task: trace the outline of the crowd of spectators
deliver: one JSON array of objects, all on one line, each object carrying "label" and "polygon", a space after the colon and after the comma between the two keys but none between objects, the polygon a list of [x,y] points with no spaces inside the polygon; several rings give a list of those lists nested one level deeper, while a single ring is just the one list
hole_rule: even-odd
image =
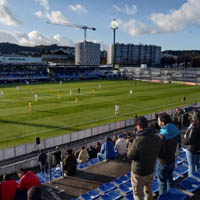
[{"label": "crowd of spectators", "polygon": [[[42,199],[40,187],[40,182],[39,180],[31,170],[29,170],[27,171],[21,168],[17,171],[17,172],[19,179],[19,183],[16,182],[16,180],[12,180],[8,174],[4,174],[3,179],[3,180],[0,184],[0,199],[3,200],[38,200]],[[36,197],[40,197],[41,198],[36,198]]]},{"label": "crowd of spectators", "polygon": [[[159,195],[161,195],[170,189],[174,184],[172,175],[175,167],[175,161],[178,150],[181,146],[185,148],[187,161],[189,166],[188,176],[192,176],[195,171],[200,168],[200,114],[196,111],[194,111],[188,115],[189,126],[185,132],[181,142],[180,129],[183,123],[183,113],[180,109],[176,109],[176,113],[174,117],[170,117],[167,113],[162,113],[156,116],[156,121],[150,124],[145,117],[141,116],[136,118],[136,129],[125,133],[119,133],[112,137],[107,137],[103,143],[98,142],[94,145],[84,146],[76,150],[68,149],[63,155],[58,145],[56,150],[53,154],[54,160],[53,166],[58,167],[62,167],[61,163],[63,159],[63,167],[66,176],[72,176],[76,174],[77,168],[77,164],[81,164],[86,162],[91,159],[96,158],[100,161],[110,159],[108,160],[119,159],[126,162],[131,162],[131,180],[133,191],[134,199],[139,200],[145,196],[146,199],[153,199],[152,188],[153,174],[156,162],[156,171],[159,188]],[[0,186],[0,200],[22,200],[27,199],[32,200],[41,198],[40,182],[31,170],[27,171],[23,169],[19,169],[17,173],[19,178],[19,184],[15,180],[11,180],[8,174],[5,174]],[[47,173],[47,156],[45,152],[41,150],[38,159],[42,173]]]}]

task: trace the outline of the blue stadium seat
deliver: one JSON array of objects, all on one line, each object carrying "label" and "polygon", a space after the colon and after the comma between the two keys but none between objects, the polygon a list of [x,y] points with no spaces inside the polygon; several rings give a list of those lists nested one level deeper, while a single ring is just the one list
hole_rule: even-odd
[{"label": "blue stadium seat", "polygon": [[183,163],[183,165],[188,167],[188,161],[186,159]]},{"label": "blue stadium seat", "polygon": [[130,172],[124,175],[127,176],[130,180],[131,176],[131,173]]},{"label": "blue stadium seat", "polygon": [[131,192],[132,192],[132,186],[130,181],[129,181],[125,183],[121,185],[120,185],[118,189],[119,189],[119,191],[125,194],[127,194]]},{"label": "blue stadium seat", "polygon": [[185,160],[180,157],[178,157],[175,162],[176,165],[179,165],[183,163],[184,161]]},{"label": "blue stadium seat", "polygon": [[90,160],[89,161],[90,165],[91,165],[95,164],[99,162],[98,158],[94,158]]},{"label": "blue stadium seat", "polygon": [[179,179],[180,177],[178,174],[174,173],[173,174],[173,181],[175,181]]},{"label": "blue stadium seat", "polygon": [[194,172],[192,176],[194,176],[196,178],[200,179],[200,169],[199,169],[195,172]]},{"label": "blue stadium seat", "polygon": [[175,172],[182,175],[187,173],[188,172],[188,168],[187,167],[183,165],[180,165],[174,169],[174,173]]},{"label": "blue stadium seat", "polygon": [[100,196],[99,192],[95,190],[92,190],[80,196],[80,199],[85,200],[92,200],[98,198]]},{"label": "blue stadium seat", "polygon": [[185,200],[188,196],[188,195],[174,188],[170,188],[168,191],[160,196],[159,195],[159,200]]},{"label": "blue stadium seat", "polygon": [[101,196],[100,197],[101,200],[117,200],[121,198],[123,196],[121,194],[115,191],[111,191]]},{"label": "blue stadium seat", "polygon": [[194,192],[200,188],[200,182],[195,179],[194,179],[190,177],[186,177],[186,178],[182,180],[182,181],[177,184],[178,186],[185,190],[190,192]]},{"label": "blue stadium seat", "polygon": [[104,193],[105,193],[112,190],[116,188],[117,187],[113,184],[109,182],[105,184],[98,187],[99,191],[100,191]]},{"label": "blue stadium seat", "polygon": [[133,193],[132,192],[130,193],[125,196],[125,200],[134,200]]},{"label": "blue stadium seat", "polygon": [[183,152],[179,153],[179,157],[180,157],[185,160],[186,160],[186,154],[184,150]]},{"label": "blue stadium seat", "polygon": [[116,179],[112,181],[115,185],[120,186],[122,184],[123,184],[129,180],[130,179],[126,176],[122,176],[118,178],[116,178]]},{"label": "blue stadium seat", "polygon": [[157,180],[154,179],[152,182],[152,192],[154,193],[158,192],[159,188]]},{"label": "blue stadium seat", "polygon": [[89,162],[85,162],[85,163],[78,164],[77,168],[81,170],[82,169],[87,167],[91,165],[90,164]]}]

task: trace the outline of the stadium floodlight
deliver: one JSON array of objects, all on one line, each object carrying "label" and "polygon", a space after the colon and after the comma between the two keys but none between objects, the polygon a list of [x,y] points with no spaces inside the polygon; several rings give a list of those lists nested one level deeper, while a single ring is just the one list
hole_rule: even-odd
[{"label": "stadium floodlight", "polygon": [[113,69],[114,69],[116,58],[116,54],[115,50],[116,52],[115,47],[115,40],[116,28],[117,30],[119,25],[116,19],[113,19],[111,23],[111,27],[113,30],[113,52],[112,50],[113,54],[112,52],[113,65]]}]

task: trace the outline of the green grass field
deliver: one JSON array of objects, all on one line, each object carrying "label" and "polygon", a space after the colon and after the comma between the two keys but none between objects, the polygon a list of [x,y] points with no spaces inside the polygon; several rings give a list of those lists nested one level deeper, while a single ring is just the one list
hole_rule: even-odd
[{"label": "green grass field", "polygon": [[[187,97],[187,104],[192,103],[196,100],[200,100],[200,88],[197,86],[190,86],[170,84],[162,84],[138,82],[135,86],[133,81],[86,81],[68,82],[62,84],[56,83],[47,83],[24,85],[20,85],[20,90],[16,91],[16,85],[2,85],[1,88],[4,92],[4,97],[0,97],[0,148],[12,146],[34,141],[38,135],[41,139],[64,134],[112,122],[131,118],[134,114],[141,115],[154,112],[167,110],[168,108],[172,108],[183,105],[181,101],[184,95]],[[114,116],[114,108],[115,104],[119,104],[119,115]],[[32,111],[29,110],[28,105],[29,100],[33,101]],[[38,93],[38,102],[34,101],[33,93]],[[69,95],[69,88],[72,88],[73,92],[72,96]],[[79,100],[78,106],[74,103],[77,96]],[[77,87],[81,87],[81,93],[77,94]],[[61,90],[62,96],[58,100],[58,94]],[[97,88],[100,82],[103,85],[101,89]],[[129,96],[130,89],[133,89],[133,95]],[[95,89],[95,93],[91,94],[91,89]]]}]

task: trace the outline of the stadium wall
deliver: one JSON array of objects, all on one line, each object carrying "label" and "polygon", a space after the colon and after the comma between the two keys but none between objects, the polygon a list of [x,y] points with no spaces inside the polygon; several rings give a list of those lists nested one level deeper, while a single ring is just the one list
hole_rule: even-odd
[{"label": "stadium wall", "polygon": [[[132,118],[130,119],[124,120],[100,126],[79,131],[64,135],[51,138],[46,138],[48,139],[41,140],[40,149],[45,149],[54,147],[58,145],[66,145],[69,143],[77,141],[82,139],[86,139],[92,136],[99,136],[99,140],[103,140],[105,139],[100,136],[104,133],[105,134],[110,132],[119,130],[134,126],[135,124],[135,120],[136,119]],[[39,146],[34,143],[29,143],[0,150],[0,161],[5,161],[9,159],[13,159],[20,156],[23,156],[23,161],[17,163],[13,163],[9,165],[3,166],[2,166],[0,171],[0,175],[3,175],[5,173],[15,173],[18,169],[22,167],[27,168],[31,168],[36,167],[39,165],[37,157],[28,159],[26,159],[26,155],[33,152],[38,151],[38,147]],[[155,120],[155,113],[154,113],[144,116],[149,120],[147,121],[154,120]],[[175,113],[175,109],[170,109],[166,111],[164,111],[170,115],[172,115]],[[200,107],[200,103],[197,103],[196,107]],[[192,106],[190,105],[189,106],[185,106],[182,108],[186,108]]]},{"label": "stadium wall", "polygon": [[[170,83],[168,82],[177,83],[191,85],[196,85],[200,84],[200,68],[190,69],[176,69],[156,68],[148,68],[130,67],[125,67],[124,70],[124,76],[128,79],[142,80],[146,81],[157,82]],[[196,83],[194,84],[191,83]]]}]

